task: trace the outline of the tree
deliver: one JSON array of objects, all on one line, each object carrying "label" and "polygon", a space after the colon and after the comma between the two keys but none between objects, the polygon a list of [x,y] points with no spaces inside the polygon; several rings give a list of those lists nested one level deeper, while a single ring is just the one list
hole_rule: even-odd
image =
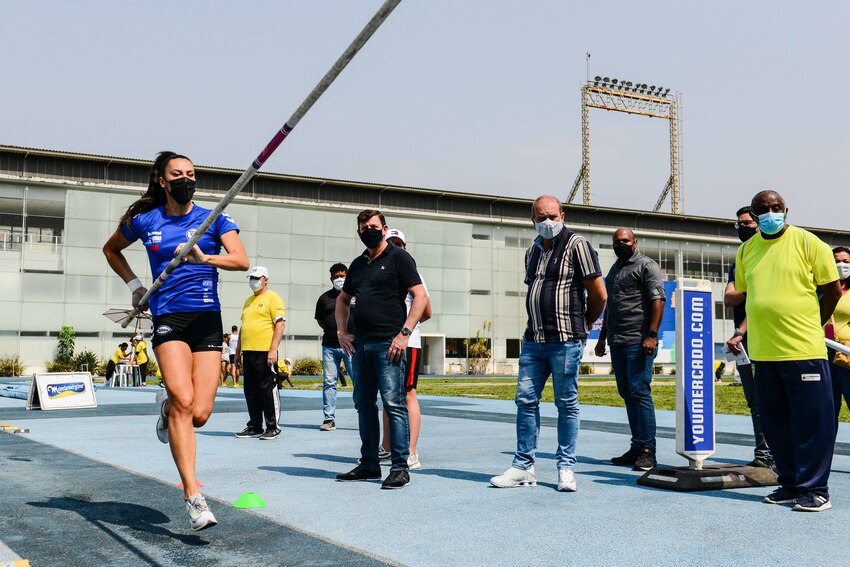
[{"label": "tree", "polygon": [[58,343],[58,350],[56,358],[56,361],[63,364],[73,365],[75,346],[75,331],[73,327],[69,326],[63,326],[59,332]]},{"label": "tree", "polygon": [[484,321],[480,330],[476,331],[476,338],[464,340],[467,345],[467,366],[469,374],[486,374],[491,357],[491,351],[489,338],[481,335],[490,332],[492,326],[490,321]]}]

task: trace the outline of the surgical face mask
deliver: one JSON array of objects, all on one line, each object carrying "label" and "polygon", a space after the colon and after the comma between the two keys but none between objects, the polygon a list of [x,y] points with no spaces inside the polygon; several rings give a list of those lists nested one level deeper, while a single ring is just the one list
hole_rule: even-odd
[{"label": "surgical face mask", "polygon": [[564,221],[558,220],[547,219],[541,222],[535,222],[535,226],[538,233],[542,238],[549,240],[554,239],[561,231],[564,227]]},{"label": "surgical face mask", "polygon": [[841,263],[836,263],[837,271],[838,269],[839,279],[844,280],[850,277],[850,263],[839,262]]},{"label": "surgical face mask", "polygon": [[332,282],[334,289],[340,291],[342,290],[345,281],[345,277],[338,277],[340,278],[333,279]]},{"label": "surgical face mask", "polygon": [[741,242],[745,242],[755,235],[758,230],[754,227],[741,225],[737,230],[739,238]]},{"label": "surgical face mask", "polygon": [[760,231],[765,234],[770,235],[774,235],[781,231],[785,224],[785,212],[780,213],[768,212],[757,216]]},{"label": "surgical face mask", "polygon": [[255,292],[259,291],[262,287],[263,286],[262,279],[258,278],[249,278],[248,284],[252,291]]},{"label": "surgical face mask", "polygon": [[383,230],[370,227],[360,232],[359,237],[365,246],[370,249],[378,247],[383,240]]}]

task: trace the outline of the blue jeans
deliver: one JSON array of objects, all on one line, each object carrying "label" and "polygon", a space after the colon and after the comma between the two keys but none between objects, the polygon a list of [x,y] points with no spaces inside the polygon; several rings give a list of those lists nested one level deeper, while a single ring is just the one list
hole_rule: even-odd
[{"label": "blue jeans", "polygon": [[577,375],[585,341],[557,343],[538,343],[524,340],[519,361],[519,373],[515,401],[517,408],[516,426],[517,430],[517,450],[511,466],[525,470],[533,466],[540,426],[539,404],[542,392],[550,374],[553,378],[555,404],[558,410],[557,434],[558,438],[557,468],[574,468],[576,460],[576,442],[580,425],[577,383]]},{"label": "blue jeans", "polygon": [[610,345],[611,361],[619,394],[624,401],[631,433],[631,446],[638,449],[647,448],[656,450],[656,421],[655,410],[651,392],[651,385],[653,365],[657,353],[657,349],[650,355],[644,355],[642,343],[628,345]]},{"label": "blue jeans", "polygon": [[337,385],[340,375],[340,362],[344,361],[346,370],[353,382],[351,358],[339,347],[328,347],[322,346],[322,352],[323,374],[323,389],[322,387],[324,420],[335,420],[335,414],[337,395]]},{"label": "blue jeans", "polygon": [[358,416],[361,441],[361,463],[364,468],[375,471],[380,470],[378,451],[380,440],[380,427],[377,404],[377,393],[380,392],[384,408],[389,418],[390,426],[390,449],[392,462],[391,471],[408,470],[407,460],[409,456],[409,425],[404,386],[406,362],[403,356],[399,362],[392,362],[386,359],[391,339],[381,341],[355,340],[355,353],[352,358],[355,371],[354,392],[353,397]]}]

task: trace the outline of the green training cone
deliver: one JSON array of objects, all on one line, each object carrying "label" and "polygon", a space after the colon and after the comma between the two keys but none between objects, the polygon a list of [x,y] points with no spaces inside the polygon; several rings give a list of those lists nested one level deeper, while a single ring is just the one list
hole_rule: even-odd
[{"label": "green training cone", "polygon": [[261,508],[267,505],[257,493],[253,492],[244,492],[233,505],[234,508]]}]

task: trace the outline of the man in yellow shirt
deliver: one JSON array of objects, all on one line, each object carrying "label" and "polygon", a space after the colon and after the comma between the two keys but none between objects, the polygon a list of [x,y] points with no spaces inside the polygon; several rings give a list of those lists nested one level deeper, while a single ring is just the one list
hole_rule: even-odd
[{"label": "man in yellow shirt", "polygon": [[[249,284],[253,293],[244,303],[242,315],[242,328],[239,336],[235,358],[238,361],[242,355],[244,382],[244,392],[249,414],[249,420],[245,429],[235,435],[239,438],[258,437],[262,440],[275,440],[279,435],[280,399],[277,387],[277,372],[278,348],[284,332],[285,320],[285,308],[284,303],[278,294],[268,289],[269,272],[264,266],[254,266],[249,273]],[[263,420],[265,416],[265,430],[263,430]]]},{"label": "man in yellow shirt", "polygon": [[[750,357],[755,363],[756,386],[764,433],[775,460],[780,487],[764,499],[767,504],[795,503],[794,509],[800,511],[822,511],[830,508],[828,481],[834,448],[835,428],[832,385],[823,330],[841,296],[837,270],[829,247],[810,232],[785,223],[787,209],[783,198],[774,191],[762,191],[753,198],[751,208],[759,223],[759,232],[739,247],[736,259],[736,290],[746,294]],[[740,350],[734,339],[729,343],[733,350]]]}]

